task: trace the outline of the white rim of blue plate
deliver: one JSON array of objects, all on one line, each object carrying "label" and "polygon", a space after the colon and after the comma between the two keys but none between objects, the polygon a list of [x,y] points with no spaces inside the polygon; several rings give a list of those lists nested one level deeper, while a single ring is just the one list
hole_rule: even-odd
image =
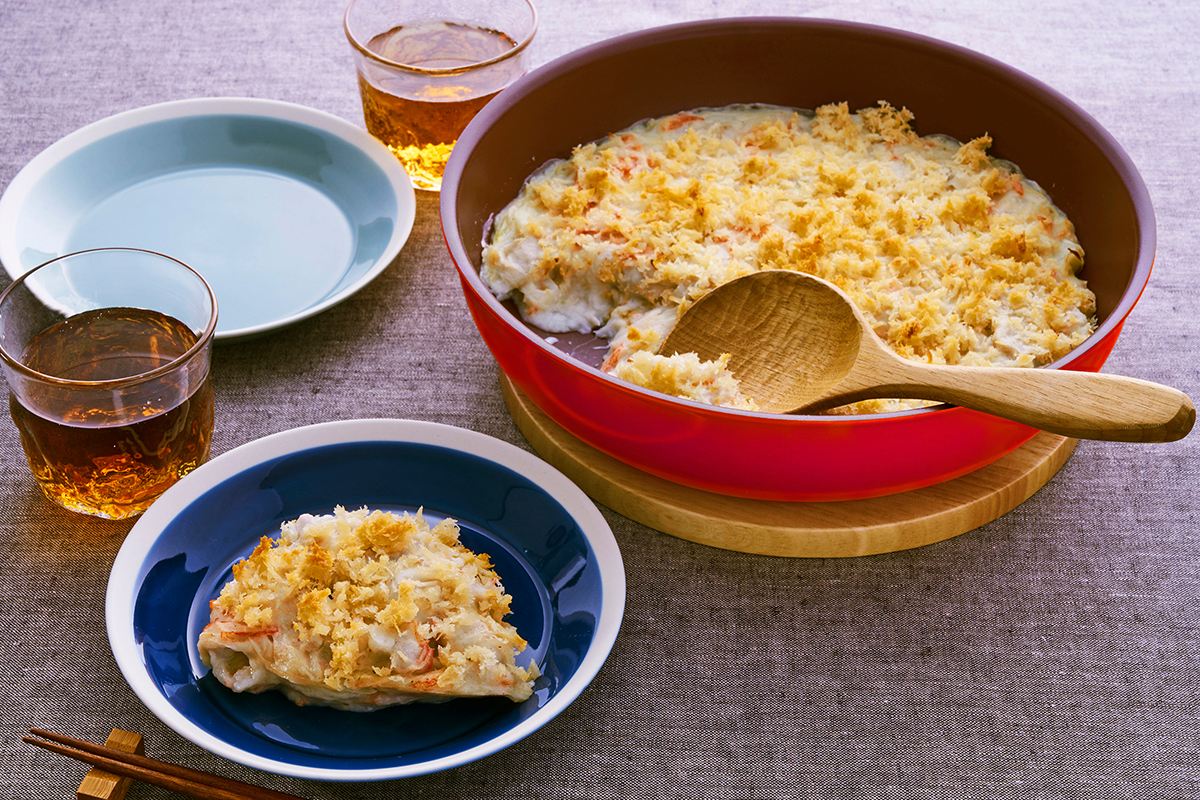
[{"label": "white rim of blue plate", "polygon": [[46,148],[23,167],[0,196],[0,259],[6,272],[14,279],[35,265],[21,266],[17,220],[20,209],[42,178],[59,163],[81,149],[119,133],[155,123],[182,118],[219,115],[258,117],[312,128],[339,139],[362,153],[380,170],[395,194],[396,212],[392,234],[384,250],[372,266],[352,284],[300,311],[263,323],[217,332],[216,340],[235,340],[255,337],[312,317],[345,300],[374,280],[397,256],[408,239],[415,221],[415,191],[407,172],[387,147],[364,130],[335,115],[309,107],[283,101],[244,97],[216,97],[178,100],[132,109],[91,123],[69,134]]},{"label": "white rim of blue plate", "polygon": [[[563,474],[538,457],[514,445],[477,432],[438,423],[389,419],[363,419],[322,423],[284,431],[244,444],[207,462],[166,491],[135,523],[114,560],[106,594],[106,625],[114,659],[133,691],[157,718],[181,736],[204,749],[235,762],[270,773],[316,780],[345,782],[389,780],[431,773],[467,764],[503,750],[539,729],[569,706],[597,675],[614,645],[624,612],[626,581],[621,554],[610,527],[592,500]],[[571,677],[536,712],[489,741],[444,757],[405,765],[362,769],[313,767],[270,758],[230,745],[191,721],[172,705],[148,671],[135,638],[133,612],[141,582],[137,579],[149,552],[168,524],[194,501],[224,481],[256,466],[317,448],[358,443],[391,443],[428,445],[487,460],[511,470],[540,487],[575,519],[597,561],[602,587],[600,613],[586,654]]]}]

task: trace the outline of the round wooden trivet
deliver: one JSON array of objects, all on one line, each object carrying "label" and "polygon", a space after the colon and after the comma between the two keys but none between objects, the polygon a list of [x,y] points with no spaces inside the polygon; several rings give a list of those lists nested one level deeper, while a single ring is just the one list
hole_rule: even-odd
[{"label": "round wooden trivet", "polygon": [[504,400],[520,431],[538,454],[581,487],[593,500],[653,529],[689,541],[740,552],[789,557],[847,557],[893,552],[948,539],[995,520],[1029,498],[1059,470],[1076,446],[1077,440],[1041,432],[1015,451],[971,474],[934,486],[880,498],[818,503],[763,501],[719,495],[676,484],[633,468],[582,442],[554,423],[501,373],[500,380]]}]

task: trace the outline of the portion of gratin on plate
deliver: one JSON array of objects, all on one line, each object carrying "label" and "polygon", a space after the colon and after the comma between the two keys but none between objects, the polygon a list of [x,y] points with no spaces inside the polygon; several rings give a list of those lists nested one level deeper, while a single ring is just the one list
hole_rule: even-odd
[{"label": "portion of gratin on plate", "polygon": [[[986,134],[964,144],[944,136],[918,136],[910,112],[884,104],[852,113],[843,102],[808,111],[757,104],[702,109],[646,120],[596,142],[578,146],[570,158],[550,163],[529,178],[518,196],[495,218],[480,275],[498,299],[513,299],[523,320],[548,332],[595,332],[610,343],[604,370],[642,386],[711,404],[752,409],[726,364],[655,353],[683,310],[713,288],[745,273],[763,269],[796,269],[826,279],[847,292],[891,349],[903,357],[937,364],[1029,366],[1047,365],[1084,341],[1095,330],[1095,297],[1078,275],[1084,256],[1070,221],[1041,188],[1014,165],[989,156],[990,138]],[[926,405],[922,401],[868,400],[826,413],[872,413]]]},{"label": "portion of gratin on plate", "polygon": [[211,604],[211,620],[198,639],[201,658],[221,683],[239,693],[278,689],[298,705],[315,704],[362,712],[415,701],[438,702],[456,697],[503,696],[518,702],[528,698],[539,672],[536,663],[522,669],[513,659],[527,644],[505,618],[512,603],[486,555],[473,553],[460,543],[458,523],[448,518],[430,527],[419,510],[415,515],[364,509],[348,512],[339,506],[332,515],[304,515],[283,525],[277,541],[264,537],[251,555],[233,566],[233,578]]}]

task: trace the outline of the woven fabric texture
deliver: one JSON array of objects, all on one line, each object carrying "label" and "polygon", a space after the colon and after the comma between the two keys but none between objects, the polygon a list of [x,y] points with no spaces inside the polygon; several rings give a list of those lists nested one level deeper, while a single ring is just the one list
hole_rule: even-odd
[{"label": "woven fabric texture", "polygon": [[[99,523],[51,507],[32,484],[13,424],[0,425],[0,677],[1,795],[12,800],[72,797],[85,768],[26,746],[19,737],[35,725],[101,742],[113,727],[140,731],[152,755],[311,798],[823,798],[1062,798],[1183,800],[1200,797],[1200,458],[1200,434],[1167,446],[1082,442],[1061,471],[1037,495],[993,523],[944,542],[898,553],[841,560],[759,557],[713,549],[663,535],[602,507],[622,549],[628,572],[627,612],[617,644],[595,682],[563,713],[535,734],[499,754],[447,772],[379,784],[322,783],[267,775],[215,757],[175,734],[145,710],[119,673],[105,634],[104,601],[109,569],[131,523]],[[1200,5],[1182,0],[1007,0],[818,2],[814,0],[544,0],[532,58],[539,64],[596,41],[651,26],[719,16],[783,14],[848,19],[910,30],[979,51],[1035,76],[1084,107],[1127,149],[1150,189],[1157,217],[1157,262],[1149,287],[1127,324],[1105,371],[1158,381],[1200,396],[1200,275],[1194,245],[1200,222]],[[363,125],[340,0],[262,3],[245,0],[0,0],[0,189],[38,152],[87,123],[139,106],[198,96],[252,96],[304,104]],[[495,363],[471,322],[441,234],[436,195],[418,193],[416,225],[399,258],[366,289],[322,315],[264,338],[218,347],[214,361],[217,414],[214,455],[271,433],[321,421],[373,417],[431,420],[475,430],[529,448],[501,400]],[[129,798],[167,798],[167,792],[138,785]]]}]

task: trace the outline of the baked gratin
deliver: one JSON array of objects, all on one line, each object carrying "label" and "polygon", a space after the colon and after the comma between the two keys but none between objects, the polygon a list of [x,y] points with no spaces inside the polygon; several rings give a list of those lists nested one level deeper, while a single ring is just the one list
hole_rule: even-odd
[{"label": "baked gratin", "polygon": [[[1085,257],[1069,220],[1015,165],[990,157],[988,135],[962,143],[944,136],[918,136],[910,112],[885,104],[851,113],[846,104],[830,104],[811,112],[761,105],[700,109],[641,122],[602,140],[577,147],[569,159],[551,162],[529,178],[518,196],[496,217],[484,250],[480,276],[499,299],[512,298],[524,320],[548,332],[593,332],[609,341],[604,370],[643,386],[709,403],[753,409],[725,364],[655,354],[681,312],[711,289],[749,271],[783,268],[814,274],[846,290],[890,348],[903,357],[935,364],[1033,367],[1048,364],[1083,342],[1095,328],[1095,297],[1077,274]],[[834,411],[863,413],[911,408],[921,402],[870,400]]]},{"label": "baked gratin", "polygon": [[199,636],[199,655],[220,683],[239,693],[278,689],[298,705],[317,704],[361,712],[415,701],[436,702],[456,697],[503,696],[519,702],[528,698],[539,672],[536,663],[522,669],[513,659],[527,644],[505,619],[511,602],[486,555],[473,553],[460,543],[458,523],[448,518],[430,528],[420,511],[414,515],[364,509],[348,512],[339,506],[332,515],[305,515],[283,525],[278,539],[264,537],[250,556],[233,566],[233,578],[211,604],[211,621]]}]

